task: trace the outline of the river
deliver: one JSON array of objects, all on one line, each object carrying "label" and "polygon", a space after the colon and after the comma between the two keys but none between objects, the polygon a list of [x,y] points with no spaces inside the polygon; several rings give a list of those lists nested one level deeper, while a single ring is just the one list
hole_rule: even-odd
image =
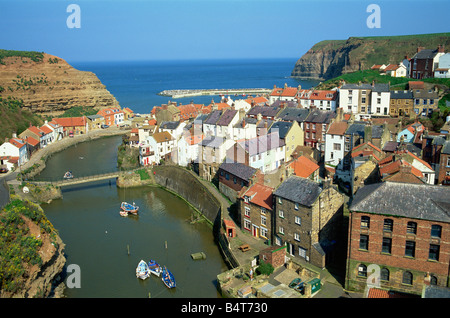
[{"label": "river", "polygon": [[[79,265],[81,288],[66,288],[65,295],[71,298],[117,297],[124,298],[129,297],[176,298],[213,298],[220,297],[216,287],[216,276],[227,268],[214,241],[211,226],[205,222],[191,223],[191,215],[195,212],[181,199],[158,187],[143,187],[124,189],[117,188],[114,179],[63,188],[63,199],[42,205],[48,218],[58,231],[66,246],[65,250],[67,261],[66,265],[73,264]],[[117,165],[117,148],[121,141],[121,136],[115,136],[82,143],[55,154],[47,160],[47,167],[37,179],[53,179],[62,176],[66,170],[71,170],[75,176],[114,170]],[[177,282],[176,289],[167,289],[159,277],[153,276],[144,281],[135,278],[135,268],[141,259],[148,261],[154,259],[171,270]],[[119,213],[120,201],[134,201],[140,208],[138,216],[121,217]],[[190,255],[202,251],[207,255],[206,260],[193,260]],[[74,279],[70,272],[67,279]]]}]

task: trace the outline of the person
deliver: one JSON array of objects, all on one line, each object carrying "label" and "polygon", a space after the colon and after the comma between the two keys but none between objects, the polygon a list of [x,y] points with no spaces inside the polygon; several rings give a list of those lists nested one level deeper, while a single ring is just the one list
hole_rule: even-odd
[{"label": "person", "polygon": [[250,275],[250,279],[253,280],[253,271],[251,268],[249,273]]}]

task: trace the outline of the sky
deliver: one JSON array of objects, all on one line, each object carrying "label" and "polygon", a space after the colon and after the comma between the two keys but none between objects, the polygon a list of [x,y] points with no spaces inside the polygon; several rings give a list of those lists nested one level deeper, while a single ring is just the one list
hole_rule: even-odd
[{"label": "sky", "polygon": [[[0,0],[0,48],[5,49],[40,51],[58,56],[69,62],[91,61],[225,59],[246,58],[301,58],[315,43],[325,40],[347,39],[352,36],[382,36],[450,32],[450,23],[447,16],[450,11],[450,0],[369,0],[186,0],[182,1],[168,0]],[[79,19],[74,19],[76,12],[67,8],[73,3],[79,6]],[[377,4],[379,15],[375,12],[366,10],[370,4]],[[367,19],[379,22],[379,27],[369,27]],[[79,23],[79,28],[68,26],[68,20]]]}]

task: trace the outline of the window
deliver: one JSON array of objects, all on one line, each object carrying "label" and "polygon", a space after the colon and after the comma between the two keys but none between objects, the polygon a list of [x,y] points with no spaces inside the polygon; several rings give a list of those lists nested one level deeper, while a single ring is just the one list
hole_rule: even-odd
[{"label": "window", "polygon": [[266,209],[265,208],[261,208],[261,210],[260,210],[262,215],[265,215],[266,213]]},{"label": "window", "polygon": [[294,238],[296,241],[300,241],[300,234],[296,233],[294,233]]},{"label": "window", "polygon": [[361,219],[361,228],[370,228],[370,217],[366,216],[362,216]]},{"label": "window", "polygon": [[268,236],[268,230],[266,228],[262,227],[260,229],[260,236],[265,237],[263,238],[267,238]]},{"label": "window", "polygon": [[282,204],[282,202],[281,198],[278,198],[278,203],[281,204]]},{"label": "window", "polygon": [[412,285],[413,281],[413,276],[411,272],[407,271],[403,273],[402,283],[404,284],[411,285]]},{"label": "window", "polygon": [[299,209],[299,204],[297,203],[296,202],[294,207],[296,211],[297,210]]},{"label": "window", "polygon": [[249,220],[245,219],[244,220],[244,228],[250,230],[251,228],[251,222]]},{"label": "window", "polygon": [[266,226],[267,224],[267,218],[265,216],[261,216],[261,225]]},{"label": "window", "polygon": [[284,234],[284,229],[281,225],[279,228],[279,232],[280,234]]},{"label": "window", "polygon": [[280,218],[284,218],[284,213],[281,209],[279,212],[279,216]]},{"label": "window", "polygon": [[250,207],[247,207],[246,205],[244,213],[246,217],[250,217]]},{"label": "window", "polygon": [[415,257],[415,242],[413,241],[406,241],[405,248],[405,256],[410,257]]},{"label": "window", "polygon": [[408,222],[407,225],[407,234],[414,234],[414,236],[417,232],[417,223],[415,222]]},{"label": "window", "polygon": [[431,228],[431,236],[434,237],[440,238],[441,237],[441,233],[442,227],[439,225],[432,225]]},{"label": "window", "polygon": [[297,216],[295,216],[295,223],[299,225],[301,225],[301,217]]},{"label": "window", "polygon": [[435,244],[430,244],[429,255],[428,259],[430,260],[439,261],[439,254],[440,246]]},{"label": "window", "polygon": [[391,238],[383,238],[382,243],[382,253],[391,254],[392,240]]},{"label": "window", "polygon": [[361,277],[367,277],[367,266],[363,264],[360,264],[358,267],[358,276]]},{"label": "window", "polygon": [[386,219],[384,220],[383,231],[387,231],[392,232],[393,228],[393,220],[391,219]]},{"label": "window", "polygon": [[333,150],[338,151],[342,150],[341,149],[341,144],[337,143],[334,143],[333,146]]},{"label": "window", "polygon": [[386,268],[382,268],[380,272],[380,280],[385,281],[389,281],[390,275],[390,273],[388,269]]},{"label": "window", "polygon": [[244,196],[244,201],[245,203],[249,203],[249,197],[248,196]]},{"label": "window", "polygon": [[360,235],[360,240],[359,249],[366,250],[368,250],[369,239],[368,235]]}]

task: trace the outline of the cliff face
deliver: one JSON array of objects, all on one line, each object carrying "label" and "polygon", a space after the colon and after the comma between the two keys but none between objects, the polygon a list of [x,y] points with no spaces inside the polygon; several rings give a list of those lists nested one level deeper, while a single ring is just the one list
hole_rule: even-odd
[{"label": "cliff face", "polygon": [[104,86],[94,73],[76,70],[65,61],[58,57],[49,54],[43,53],[43,58],[37,61],[21,56],[12,56],[4,57],[0,66],[0,97],[5,98],[9,96],[14,98],[23,100],[25,108],[35,113],[39,113],[52,116],[61,114],[66,110],[74,106],[86,106],[98,108],[120,106],[115,98]]},{"label": "cliff face", "polygon": [[398,64],[407,56],[411,58],[416,52],[419,46],[431,49],[436,49],[438,45],[444,45],[447,49],[450,48],[450,33],[441,33],[437,34],[431,34],[400,36],[372,37],[352,37],[346,40],[329,40],[320,42],[315,45],[297,61],[291,75],[295,77],[325,80],[339,76],[343,74],[360,70],[368,69],[375,64]]}]

